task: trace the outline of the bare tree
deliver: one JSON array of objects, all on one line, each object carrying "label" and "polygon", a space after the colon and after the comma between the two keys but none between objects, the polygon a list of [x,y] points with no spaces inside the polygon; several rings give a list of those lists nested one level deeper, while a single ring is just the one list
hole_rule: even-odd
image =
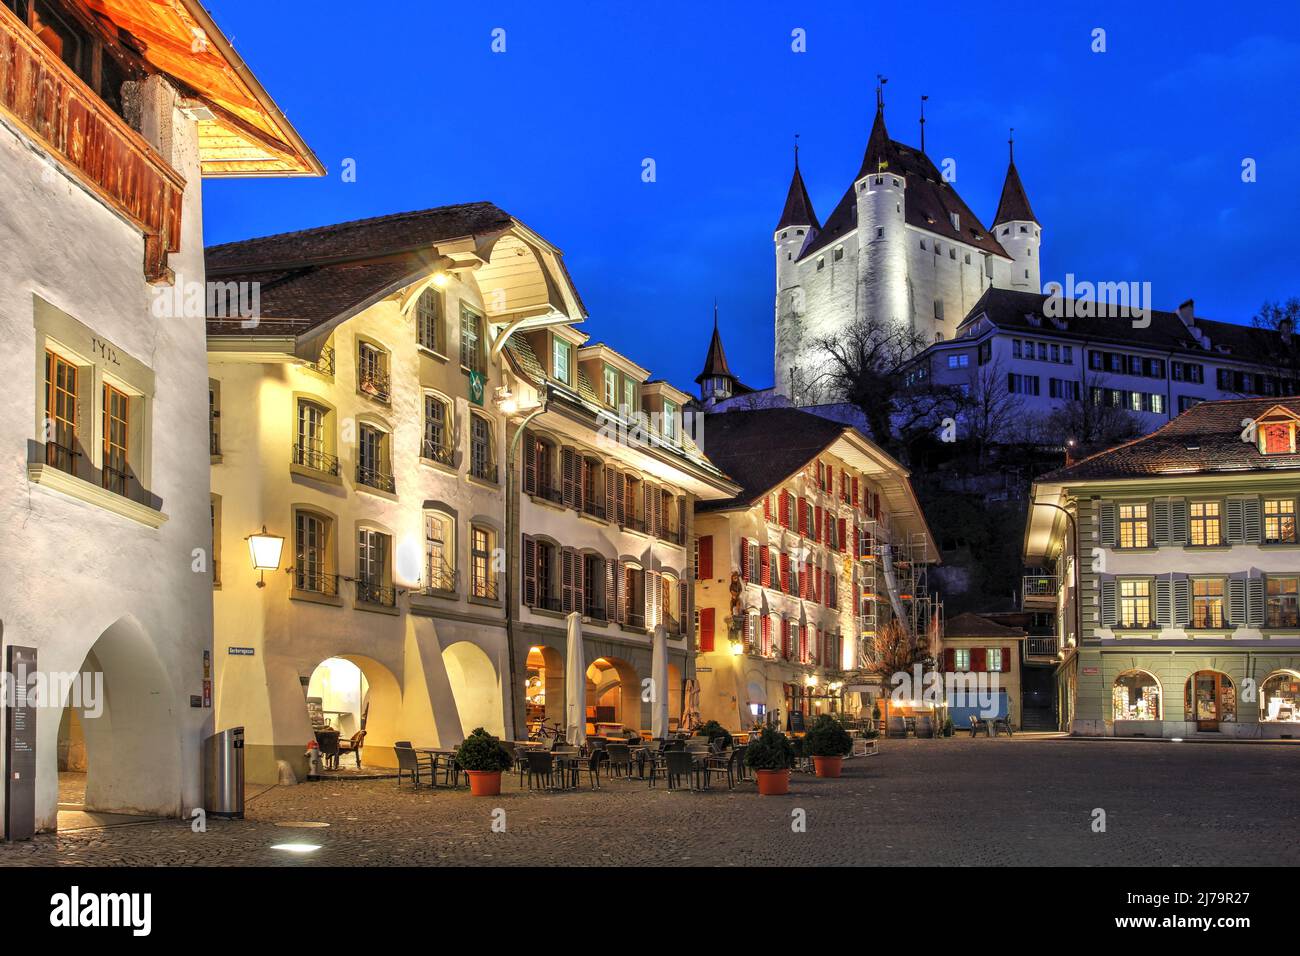
[{"label": "bare tree", "polygon": [[1300,381],[1300,338],[1295,334],[1300,323],[1300,298],[1292,297],[1284,303],[1279,301],[1265,302],[1252,320],[1253,328],[1273,335],[1258,335],[1253,337],[1250,359],[1268,370],[1283,381],[1279,392],[1294,391]]},{"label": "bare tree", "polygon": [[1077,454],[1082,455],[1113,446],[1140,436],[1144,431],[1137,416],[1125,406],[1112,401],[1106,378],[1086,368],[1081,379],[1078,396],[1065,400],[1044,419],[1041,426],[1043,440],[1063,444],[1073,441]]},{"label": "bare tree", "polygon": [[932,431],[942,418],[955,415],[962,397],[956,388],[931,385],[928,374],[918,386],[908,387],[907,371],[914,366],[913,359],[927,347],[924,338],[908,326],[860,317],[835,336],[824,336],[814,341],[814,350],[823,358],[823,366],[816,381],[827,392],[837,395],[860,410],[866,418],[873,440],[895,452],[917,433]]},{"label": "bare tree", "polygon": [[924,668],[933,665],[927,635],[913,635],[896,619],[891,619],[878,629],[871,639],[870,672],[879,676],[887,682],[892,675],[901,672],[910,672],[914,664],[920,663]]},{"label": "bare tree", "polygon": [[1024,398],[1010,390],[1004,366],[1000,357],[980,367],[969,391],[962,400],[962,419],[966,426],[967,435],[975,443],[980,469],[984,467],[987,448],[1008,440],[1024,418]]}]

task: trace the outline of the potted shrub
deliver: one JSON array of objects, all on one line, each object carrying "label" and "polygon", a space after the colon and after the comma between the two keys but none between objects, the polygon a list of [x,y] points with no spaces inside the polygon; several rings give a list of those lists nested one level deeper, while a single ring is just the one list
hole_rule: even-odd
[{"label": "potted shrub", "polygon": [[471,793],[476,796],[494,796],[500,794],[502,772],[510,768],[513,762],[502,748],[501,743],[481,727],[476,729],[457,747],[455,759],[461,768],[466,771],[469,777]]},{"label": "potted shrub", "polygon": [[835,778],[840,776],[843,758],[852,752],[852,739],[841,723],[831,715],[823,714],[816,718],[804,737],[805,752],[812,756],[817,776]]},{"label": "potted shrub", "polygon": [[746,765],[756,771],[759,793],[763,795],[783,795],[788,793],[790,769],[794,759],[794,750],[788,738],[783,733],[768,725],[755,740],[752,736],[745,755]]},{"label": "potted shrub", "polygon": [[729,748],[733,743],[732,735],[716,720],[709,720],[700,726],[696,731],[696,735],[707,738],[711,743],[716,738],[720,737],[724,738],[725,746]]},{"label": "potted shrub", "polygon": [[954,732],[954,725],[950,716],[945,718],[943,726],[943,737],[952,737]]}]

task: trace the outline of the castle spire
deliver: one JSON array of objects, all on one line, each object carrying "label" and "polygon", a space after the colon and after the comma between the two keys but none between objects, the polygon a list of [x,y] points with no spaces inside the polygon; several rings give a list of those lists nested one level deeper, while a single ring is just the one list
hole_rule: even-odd
[{"label": "castle spire", "polygon": [[718,326],[718,306],[715,298],[714,307],[714,325],[711,339],[703,369],[695,380],[697,384],[703,383],[706,379],[723,378],[734,381],[735,377],[729,368],[723,347]]},{"label": "castle spire", "polygon": [[1039,224],[1031,208],[1024,188],[1014,162],[1014,128],[1011,128],[1009,141],[1009,164],[997,210],[993,222],[993,226],[1012,221],[1025,221]]},{"label": "castle spire", "polygon": [[777,231],[793,226],[807,226],[819,232],[821,227],[803,181],[799,166],[798,155],[798,135],[796,134],[794,158],[794,171],[781,217],[775,229]]},{"label": "castle spire", "polygon": [[894,168],[897,164],[894,148],[885,125],[883,97],[883,87],[878,87],[877,93],[878,99],[876,112],[862,164],[856,179],[888,169]]}]

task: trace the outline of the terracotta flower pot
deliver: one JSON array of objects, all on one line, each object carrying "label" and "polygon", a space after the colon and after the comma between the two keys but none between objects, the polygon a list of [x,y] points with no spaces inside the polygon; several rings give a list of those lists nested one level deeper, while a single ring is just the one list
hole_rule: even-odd
[{"label": "terracotta flower pot", "polygon": [[789,779],[790,773],[789,769],[777,770],[760,770],[756,771],[758,790],[761,795],[784,795],[789,793]]},{"label": "terracotta flower pot", "polygon": [[501,790],[502,771],[465,771],[468,774],[471,794],[475,796],[498,796]]},{"label": "terracotta flower pot", "polygon": [[813,756],[816,777],[839,778],[841,774],[843,756]]}]

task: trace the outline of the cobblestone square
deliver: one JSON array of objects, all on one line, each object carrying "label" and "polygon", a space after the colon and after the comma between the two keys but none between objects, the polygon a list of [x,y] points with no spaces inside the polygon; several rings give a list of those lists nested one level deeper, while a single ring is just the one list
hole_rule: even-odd
[{"label": "cobblestone square", "polygon": [[[162,821],[41,836],[29,843],[0,847],[2,865],[242,866],[487,865],[701,866],[868,865],[1146,865],[1169,866],[1300,865],[1296,786],[1300,746],[1096,741],[1019,738],[883,741],[878,757],[849,761],[839,781],[794,774],[789,797],[759,798],[752,783],[697,793],[648,788],[643,780],[607,779],[599,792],[528,793],[509,775],[500,798],[471,798],[466,791],[398,789],[394,780],[330,781],[269,789],[252,796],[245,821],[209,821],[208,833],[197,834],[183,821]],[[280,843],[310,843],[320,848],[304,855],[271,848]],[[1106,832],[1092,832],[1096,809],[1105,810]],[[491,829],[496,809],[504,810],[505,832]],[[806,833],[793,828],[799,809],[806,812]],[[330,824],[327,828],[284,826],[302,822]]]}]

